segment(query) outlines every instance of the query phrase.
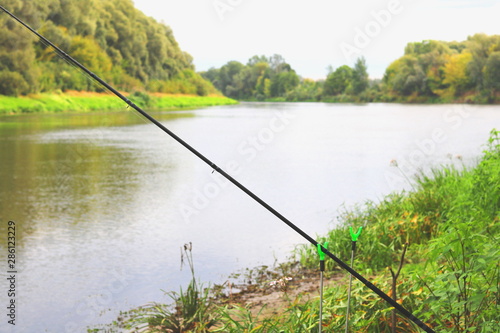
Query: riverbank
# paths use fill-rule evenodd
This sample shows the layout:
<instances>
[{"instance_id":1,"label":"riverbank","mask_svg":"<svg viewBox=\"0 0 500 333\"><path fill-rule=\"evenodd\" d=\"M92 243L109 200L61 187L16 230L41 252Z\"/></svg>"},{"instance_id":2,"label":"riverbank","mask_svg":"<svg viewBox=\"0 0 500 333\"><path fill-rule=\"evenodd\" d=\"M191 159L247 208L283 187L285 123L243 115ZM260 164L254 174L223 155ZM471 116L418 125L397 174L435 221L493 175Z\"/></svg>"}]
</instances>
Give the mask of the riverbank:
<instances>
[{"instance_id":1,"label":"riverbank","mask_svg":"<svg viewBox=\"0 0 500 333\"><path fill-rule=\"evenodd\" d=\"M244 99L244 101L253 102L257 101L264 102L308 102L331 103L357 103L387 103L410 104L461 104L484 105L500 105L500 94L490 95L486 95L476 92L470 93L457 97L443 97L433 96L435 97L413 95L409 96L401 96L386 94L380 94L373 92L368 92L358 95L341 94L341 95L323 97L317 96L316 98L312 97L302 98L292 95L281 97L268 98L261 100L255 98L251 99Z\"/></svg>"},{"instance_id":2,"label":"riverbank","mask_svg":"<svg viewBox=\"0 0 500 333\"><path fill-rule=\"evenodd\" d=\"M82 92L71 91L61 93L48 93L16 97L6 96L0 95L0 115L11 115L25 113L50 113L75 112L111 111L127 109L127 104L115 96L110 93ZM200 96L194 95L152 94L138 92L131 94L123 94L140 107L149 110L160 110L193 108L220 105L224 105L237 104L238 102L232 99L219 95Z\"/></svg>"},{"instance_id":3,"label":"riverbank","mask_svg":"<svg viewBox=\"0 0 500 333\"><path fill-rule=\"evenodd\" d=\"M378 203L368 202L344 213L341 217L342 224L319 239L320 243L329 242L328 250L347 263L351 256L350 228L364 227L358 242L354 268L436 332L496 332L499 325L500 311L498 307L500 277L499 272L500 206L500 131L493 130L481 160L474 168L446 167L421 176L414 181L414 191L391 194ZM310 332L318 329L319 300L317 296L318 280L318 255L315 248L308 244L296 249L295 260L280 265L271 270L266 267L257 268L236 276L243 284L227 282L223 285L206 289L193 278L188 288L180 293L170 293L175 305L153 304L131 311L113 326L123 328L141 327L143 332ZM355 280L352 289L350 320L351 331L378 332L417 332L421 329L409 319L399 314L394 314L391 308L373 292ZM326 260L327 280L323 306L323 325L326 332L340 332L345 328L346 319L348 275L337 267L332 260ZM398 169L397 161L392 164Z\"/></svg>"}]
</instances>

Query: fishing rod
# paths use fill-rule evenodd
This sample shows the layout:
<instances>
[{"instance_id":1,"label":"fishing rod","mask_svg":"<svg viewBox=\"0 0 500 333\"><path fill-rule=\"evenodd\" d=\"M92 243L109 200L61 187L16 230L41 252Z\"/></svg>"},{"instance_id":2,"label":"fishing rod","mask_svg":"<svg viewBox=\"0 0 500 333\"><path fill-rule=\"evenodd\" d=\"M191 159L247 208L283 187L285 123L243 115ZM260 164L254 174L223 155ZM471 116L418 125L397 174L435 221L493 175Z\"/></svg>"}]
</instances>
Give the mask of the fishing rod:
<instances>
[{"instance_id":1,"label":"fishing rod","mask_svg":"<svg viewBox=\"0 0 500 333\"><path fill-rule=\"evenodd\" d=\"M429 333L436 333L431 328L373 284L321 245L297 226L259 197L214 163L181 138L158 121L94 73L73 58L12 13L0 5L0 9L40 39L45 44L53 48L60 57L77 67L119 98L124 101L127 105L135 110L192 153L233 184L253 199L271 213L300 235L314 246L319 248L342 268L356 278L380 297L423 330Z\"/></svg>"}]
</instances>

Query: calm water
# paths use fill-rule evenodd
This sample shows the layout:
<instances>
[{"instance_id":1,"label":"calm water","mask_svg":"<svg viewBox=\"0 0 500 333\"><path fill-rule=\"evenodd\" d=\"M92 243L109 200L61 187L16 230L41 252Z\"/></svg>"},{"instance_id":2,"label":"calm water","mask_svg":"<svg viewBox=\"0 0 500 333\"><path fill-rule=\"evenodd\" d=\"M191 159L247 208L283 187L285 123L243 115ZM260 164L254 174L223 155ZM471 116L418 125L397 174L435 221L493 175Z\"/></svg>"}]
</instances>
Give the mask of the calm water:
<instances>
[{"instance_id":1,"label":"calm water","mask_svg":"<svg viewBox=\"0 0 500 333\"><path fill-rule=\"evenodd\" d=\"M168 136L129 111L121 113L73 115L32 115L0 118L0 246L5 254L8 220L17 222L17 332L83 332L88 325L107 323L120 311L152 301L170 302L161 290L176 290L190 280L188 269L180 270L180 246L192 241L196 272L202 281L223 283L229 275L242 269L286 259L294 245L304 241L281 222L223 179ZM334 225L341 209L367 199L376 200L391 192L412 188L406 178L431 167L449 163L472 165L479 157L491 129L500 127L500 106L418 106L375 104L365 105L285 104L244 103L237 106L155 114L165 125L213 160L311 236L321 235ZM7 304L6 263L2 264L1 304ZM3 313L0 330L10 332ZM395 159L400 167L390 166Z\"/></svg>"}]
</instances>

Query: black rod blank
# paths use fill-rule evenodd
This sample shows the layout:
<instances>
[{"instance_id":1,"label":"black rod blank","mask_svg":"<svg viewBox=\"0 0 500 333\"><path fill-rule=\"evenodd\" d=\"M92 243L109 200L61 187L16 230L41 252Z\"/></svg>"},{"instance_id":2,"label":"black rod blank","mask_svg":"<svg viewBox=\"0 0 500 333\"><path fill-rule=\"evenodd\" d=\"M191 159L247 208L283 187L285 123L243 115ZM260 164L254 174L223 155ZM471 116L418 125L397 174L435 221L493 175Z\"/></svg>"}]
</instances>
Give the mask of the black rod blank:
<instances>
[{"instance_id":1,"label":"black rod blank","mask_svg":"<svg viewBox=\"0 0 500 333\"><path fill-rule=\"evenodd\" d=\"M163 125L153 117L131 101L110 85L51 42L2 6L0 4L0 9L35 35L47 45L51 46L57 53L61 57L76 66L111 92L151 122L192 153L249 196L291 228L317 248L318 242L311 237L272 207L259 197L231 176L185 141ZM342 268L347 271L403 315L409 319L426 332L435 333L431 328L417 318L409 311L386 294L341 260L325 248L320 245L323 252L336 262Z\"/></svg>"}]
</instances>

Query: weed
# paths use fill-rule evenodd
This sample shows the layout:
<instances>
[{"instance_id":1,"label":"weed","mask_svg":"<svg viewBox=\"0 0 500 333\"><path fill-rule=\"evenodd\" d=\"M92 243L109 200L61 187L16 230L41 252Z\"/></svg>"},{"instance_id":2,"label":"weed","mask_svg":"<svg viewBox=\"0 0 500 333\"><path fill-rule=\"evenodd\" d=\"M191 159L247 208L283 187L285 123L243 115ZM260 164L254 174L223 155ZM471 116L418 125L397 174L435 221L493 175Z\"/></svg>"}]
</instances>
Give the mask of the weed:
<instances>
[{"instance_id":1,"label":"weed","mask_svg":"<svg viewBox=\"0 0 500 333\"><path fill-rule=\"evenodd\" d=\"M217 323L218 315L213 309L214 305L210 298L210 288L203 288L203 285L197 284L194 274L194 265L192 255L192 243L184 245L181 249L181 263L186 258L192 274L192 278L186 290L180 289L180 293L172 292L166 294L174 301L173 305L169 305L152 303L138 309L133 313L127 323L127 328L133 328L138 332L154 333L158 332L181 333L185 332L202 333L206 332Z\"/></svg>"}]
</instances>

